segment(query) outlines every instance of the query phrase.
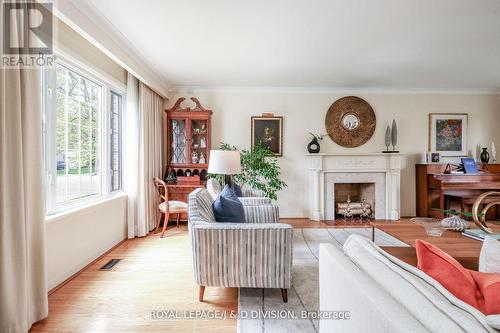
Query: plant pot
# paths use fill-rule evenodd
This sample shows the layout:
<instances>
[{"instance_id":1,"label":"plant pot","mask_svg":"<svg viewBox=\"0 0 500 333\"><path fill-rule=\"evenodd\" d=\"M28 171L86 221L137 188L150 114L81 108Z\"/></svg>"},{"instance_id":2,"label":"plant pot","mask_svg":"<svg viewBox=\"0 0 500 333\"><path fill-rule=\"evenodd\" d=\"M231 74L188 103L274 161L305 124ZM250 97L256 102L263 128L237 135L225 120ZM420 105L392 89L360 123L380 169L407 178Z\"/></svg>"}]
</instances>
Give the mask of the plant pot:
<instances>
[{"instance_id":1,"label":"plant pot","mask_svg":"<svg viewBox=\"0 0 500 333\"><path fill-rule=\"evenodd\" d=\"M480 158L483 163L488 163L489 161L490 156L489 155L489 151L488 153L487 148L482 148L483 151L482 152L480 155Z\"/></svg>"},{"instance_id":2,"label":"plant pot","mask_svg":"<svg viewBox=\"0 0 500 333\"><path fill-rule=\"evenodd\" d=\"M471 227L469 222L461 218L460 216L456 215L452 215L446 218L445 218L441 221L441 225L446 228L449 229L457 231L465 231L463 230L468 229Z\"/></svg>"},{"instance_id":3,"label":"plant pot","mask_svg":"<svg viewBox=\"0 0 500 333\"><path fill-rule=\"evenodd\" d=\"M318 138L313 138L311 142L308 144L307 148L308 152L312 154L313 153L319 153L320 149L320 145L317 139Z\"/></svg>"}]
</instances>

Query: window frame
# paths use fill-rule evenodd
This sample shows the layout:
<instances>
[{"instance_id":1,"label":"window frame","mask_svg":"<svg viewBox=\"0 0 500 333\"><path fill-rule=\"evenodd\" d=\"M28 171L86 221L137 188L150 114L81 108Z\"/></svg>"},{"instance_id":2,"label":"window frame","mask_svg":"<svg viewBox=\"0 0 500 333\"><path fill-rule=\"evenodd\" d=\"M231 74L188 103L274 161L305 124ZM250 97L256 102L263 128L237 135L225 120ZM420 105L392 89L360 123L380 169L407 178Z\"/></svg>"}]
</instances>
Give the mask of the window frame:
<instances>
[{"instance_id":1,"label":"window frame","mask_svg":"<svg viewBox=\"0 0 500 333\"><path fill-rule=\"evenodd\" d=\"M44 162L46 177L46 215L52 215L57 214L107 199L111 196L124 192L123 179L123 161L124 149L122 140L120 157L122 166L121 173L122 182L119 190L111 191L111 179L110 175L111 169L111 97L111 91L122 97L121 118L120 124L121 136L123 138L125 107L125 87L118 84L90 67L67 56L58 54L57 63L102 87L101 110L98 120L99 153L100 169L100 194L75 199L70 202L60 204L56 203L57 156L56 139L57 133L56 100L56 68L46 68L43 72L44 127Z\"/></svg>"}]
</instances>

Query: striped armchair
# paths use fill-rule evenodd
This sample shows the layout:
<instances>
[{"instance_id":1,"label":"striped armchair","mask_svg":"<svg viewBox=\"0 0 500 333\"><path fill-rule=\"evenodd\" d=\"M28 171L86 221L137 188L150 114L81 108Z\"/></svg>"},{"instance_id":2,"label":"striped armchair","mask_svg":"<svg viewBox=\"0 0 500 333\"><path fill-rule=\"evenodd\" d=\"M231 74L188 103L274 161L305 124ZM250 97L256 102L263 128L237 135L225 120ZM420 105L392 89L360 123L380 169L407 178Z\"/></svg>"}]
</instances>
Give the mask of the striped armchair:
<instances>
[{"instance_id":1,"label":"striped armchair","mask_svg":"<svg viewBox=\"0 0 500 333\"><path fill-rule=\"evenodd\" d=\"M239 198L243 205L261 205L272 204L271 199L265 196L264 192L260 190L248 188L243 186L242 189L243 197L239 197ZM207 180L206 187L211 196L215 200L222 190L221 184L215 179L212 178Z\"/></svg>"},{"instance_id":2,"label":"striped armchair","mask_svg":"<svg viewBox=\"0 0 500 333\"><path fill-rule=\"evenodd\" d=\"M199 188L192 192L189 196L188 210L189 224L189 233L191 240L193 256L193 265L195 280L200 287L199 300L203 301L205 286L230 287L273 288L280 288L282 293L283 301L287 303L287 288L291 288L292 268L292 246L293 230L290 225L279 223L279 216L278 207L273 205L248 205L244 207L246 223L216 223L212 208L213 198L206 189Z\"/></svg>"}]
</instances>

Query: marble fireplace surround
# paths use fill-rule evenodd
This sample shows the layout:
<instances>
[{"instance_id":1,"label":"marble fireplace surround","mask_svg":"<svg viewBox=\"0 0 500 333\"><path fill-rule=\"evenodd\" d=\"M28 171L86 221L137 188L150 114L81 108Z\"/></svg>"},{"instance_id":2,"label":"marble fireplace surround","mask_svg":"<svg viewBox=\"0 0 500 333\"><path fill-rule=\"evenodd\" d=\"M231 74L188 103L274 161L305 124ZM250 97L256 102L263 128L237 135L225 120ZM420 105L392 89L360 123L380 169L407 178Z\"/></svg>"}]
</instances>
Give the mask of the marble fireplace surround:
<instances>
[{"instance_id":1,"label":"marble fireplace surround","mask_svg":"<svg viewBox=\"0 0 500 333\"><path fill-rule=\"evenodd\" d=\"M317 154L307 154L309 161L309 219L317 221L334 219L334 183L375 183L375 219L399 220L400 216L400 178L402 154L367 153L351 154L336 154L321 153Z\"/></svg>"}]
</instances>

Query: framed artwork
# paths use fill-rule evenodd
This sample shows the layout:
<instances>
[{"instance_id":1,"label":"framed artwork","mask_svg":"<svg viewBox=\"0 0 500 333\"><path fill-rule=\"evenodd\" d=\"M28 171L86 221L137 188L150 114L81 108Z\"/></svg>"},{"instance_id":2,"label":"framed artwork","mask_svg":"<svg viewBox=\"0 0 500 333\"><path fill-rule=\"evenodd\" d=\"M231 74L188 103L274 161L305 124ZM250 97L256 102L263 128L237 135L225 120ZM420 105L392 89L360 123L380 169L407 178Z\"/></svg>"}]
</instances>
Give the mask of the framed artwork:
<instances>
[{"instance_id":1,"label":"framed artwork","mask_svg":"<svg viewBox=\"0 0 500 333\"><path fill-rule=\"evenodd\" d=\"M251 141L252 147L259 142L266 146L277 156L283 156L283 117L279 116L251 116Z\"/></svg>"},{"instance_id":2,"label":"framed artwork","mask_svg":"<svg viewBox=\"0 0 500 333\"><path fill-rule=\"evenodd\" d=\"M467 156L467 138L468 118L468 114L443 114L431 113L429 116L429 151L438 152L442 156Z\"/></svg>"}]
</instances>

